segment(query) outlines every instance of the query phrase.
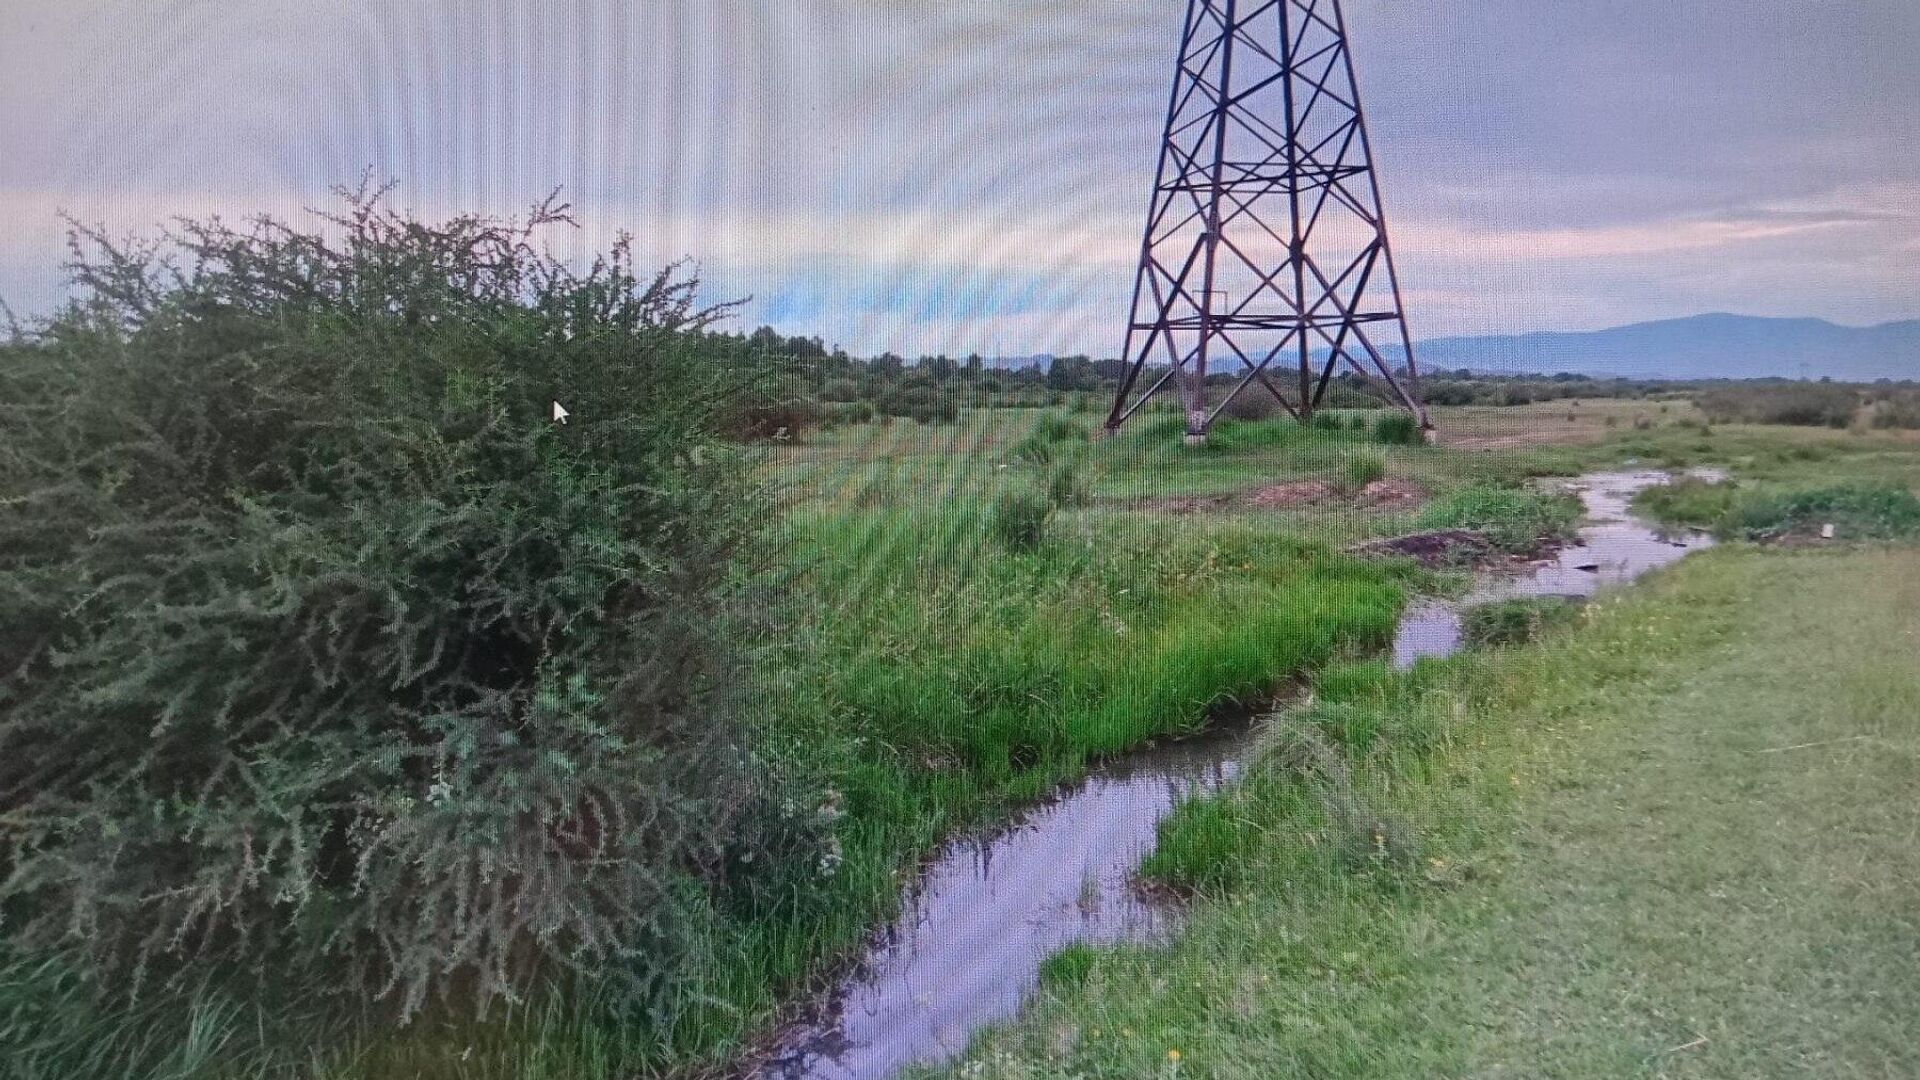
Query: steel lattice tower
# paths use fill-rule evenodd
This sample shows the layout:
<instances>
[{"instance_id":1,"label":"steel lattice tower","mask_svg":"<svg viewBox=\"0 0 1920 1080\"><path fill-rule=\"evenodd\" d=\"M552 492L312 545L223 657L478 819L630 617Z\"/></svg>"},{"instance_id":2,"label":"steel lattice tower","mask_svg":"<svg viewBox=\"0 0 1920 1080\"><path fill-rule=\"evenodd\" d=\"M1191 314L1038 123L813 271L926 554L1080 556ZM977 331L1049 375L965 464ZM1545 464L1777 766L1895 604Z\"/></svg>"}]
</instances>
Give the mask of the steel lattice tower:
<instances>
[{"instance_id":1,"label":"steel lattice tower","mask_svg":"<svg viewBox=\"0 0 1920 1080\"><path fill-rule=\"evenodd\" d=\"M1126 368L1107 426L1114 429L1171 382L1180 388L1190 438L1202 437L1229 401L1244 393L1271 393L1296 418L1309 420L1343 360L1429 426L1417 393L1414 359L1339 0L1189 0L1126 338ZM1241 378L1226 401L1209 411L1203 383L1212 362L1231 364ZM1297 384L1282 390L1273 374L1297 367Z\"/></svg>"}]
</instances>

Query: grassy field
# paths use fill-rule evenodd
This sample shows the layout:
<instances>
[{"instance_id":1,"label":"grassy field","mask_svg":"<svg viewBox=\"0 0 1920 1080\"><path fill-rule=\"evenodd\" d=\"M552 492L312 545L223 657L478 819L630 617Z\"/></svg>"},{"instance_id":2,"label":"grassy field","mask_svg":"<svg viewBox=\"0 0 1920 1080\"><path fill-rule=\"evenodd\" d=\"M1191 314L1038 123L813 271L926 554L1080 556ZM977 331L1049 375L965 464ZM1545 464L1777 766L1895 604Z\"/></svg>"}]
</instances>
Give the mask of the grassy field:
<instances>
[{"instance_id":1,"label":"grassy field","mask_svg":"<svg viewBox=\"0 0 1920 1080\"><path fill-rule=\"evenodd\" d=\"M1829 557L1738 551L1693 564L1654 593L1579 619L1518 617L1489 640L1554 626L1546 647L1482 653L1400 678L1372 663L1409 595L1448 587L1446 576L1344 553L1353 542L1426 528L1483 528L1516 552L1570 524L1570 504L1524 487L1530 477L1626 466L1730 468L1743 498L1813 491L1840 478L1920 488L1920 443L1912 434L1706 425L1685 402L1602 401L1437 409L1438 446L1382 441L1362 413L1306 429L1285 420L1223 424L1205 450L1183 448L1165 418L1146 417L1112 438L1093 438L1099 415L1080 409L969 409L953 424L846 425L775 449L763 467L782 497L756 669L763 675L757 751L813 803L784 808L801 840L829 838L822 858L798 862L791 881L714 914L693 981L650 1017L601 1015L588 994L486 1018L433 1016L366 1044L351 1030L327 1034L313 1073L330 1077L578 1078L716 1069L764 1035L805 986L825 978L893 908L917 861L948 835L989 822L1114 754L1200 729L1221 706L1260 703L1292 680L1315 683L1315 710L1276 729L1265 762L1232 794L1178 814L1148 869L1162 884L1198 897L1192 930L1170 951L1071 952L1054 963L1047 998L1013 1030L990 1037L967 1067L989 1075L1434 1075L1519 1051L1518 1042L1483 1050L1458 1023L1454 998L1472 991L1486 1011L1471 1032L1516 1019L1496 995L1527 987L1543 955L1490 958L1456 950L1514 946L1517 919L1547 917L1525 874L1551 885L1572 879L1534 850L1569 790L1614 791L1605 737L1634 746L1655 705L1761 644L1759 625L1804 626L1799 574L1913 573L1896 555ZM247 1004L210 999L180 1020L161 1003L148 1023L117 1026L80 1058L52 1049L22 1076L60 1076L146 1048L154 1075L249 1075L270 1075L286 1061L232 1057L259 1018ZM1842 703L1896 679L1858 676L1857 663L1808 684ZM1864 660L1904 641L1881 625ZM186 1026L190 1046L156 1033Z\"/></svg>"},{"instance_id":2,"label":"grassy field","mask_svg":"<svg viewBox=\"0 0 1920 1080\"><path fill-rule=\"evenodd\" d=\"M1905 1035L1920 1006L1920 806L1920 554L1909 548L1787 552L1733 547L1698 557L1528 647L1471 654L1399 677L1365 666L1329 672L1311 709L1275 720L1260 764L1238 790L1176 816L1149 870L1198 896L1189 928L1172 947L1091 952L1065 964L1020 1025L980 1040L962 1076L1908 1076L1920 1071L1920 1052Z\"/></svg>"}]
</instances>

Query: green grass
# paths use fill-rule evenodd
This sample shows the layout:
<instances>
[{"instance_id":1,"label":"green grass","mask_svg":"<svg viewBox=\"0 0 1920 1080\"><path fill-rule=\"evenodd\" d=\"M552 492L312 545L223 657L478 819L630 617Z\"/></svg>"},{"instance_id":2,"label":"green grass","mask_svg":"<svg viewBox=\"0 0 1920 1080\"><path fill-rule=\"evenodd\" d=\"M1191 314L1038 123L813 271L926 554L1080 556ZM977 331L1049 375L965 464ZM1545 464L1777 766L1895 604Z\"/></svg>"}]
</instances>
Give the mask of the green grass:
<instances>
[{"instance_id":1,"label":"green grass","mask_svg":"<svg viewBox=\"0 0 1920 1080\"><path fill-rule=\"evenodd\" d=\"M1548 631L1573 624L1582 612L1582 605L1559 597L1528 597L1495 602L1472 607L1463 614L1463 635L1466 642L1476 646L1496 646L1522 644L1536 640Z\"/></svg>"},{"instance_id":2,"label":"green grass","mask_svg":"<svg viewBox=\"0 0 1920 1080\"><path fill-rule=\"evenodd\" d=\"M1568 495L1512 486L1481 484L1456 491L1428 505L1416 519L1420 527L1428 529L1458 528L1481 532L1500 549L1522 555L1535 550L1544 542L1569 539L1581 512L1578 500Z\"/></svg>"},{"instance_id":3,"label":"green grass","mask_svg":"<svg viewBox=\"0 0 1920 1080\"><path fill-rule=\"evenodd\" d=\"M1377 664L1338 668L1316 682L1314 704L1274 722L1263 753L1239 785L1170 818L1150 870L1199 897L1182 935L1170 945L1099 949L1074 980L1048 983L1020 1023L980 1038L957 1072L972 1077L1122 1077L1170 1075L1223 1077L1599 1077L1906 1076L1920 1074L1920 1048L1906 1035L1920 1008L1920 844L1920 664L1920 553L1908 550L1795 553L1729 548L1695 557L1633 592L1598 604L1581 627L1524 647L1472 654L1396 676Z\"/></svg>"},{"instance_id":4,"label":"green grass","mask_svg":"<svg viewBox=\"0 0 1920 1080\"><path fill-rule=\"evenodd\" d=\"M1656 521L1672 525L1683 525L1711 529L1727 520L1740 502L1740 486L1731 482L1710 482L1695 478L1683 478L1668 484L1646 488L1635 496L1633 506L1635 512Z\"/></svg>"},{"instance_id":5,"label":"green grass","mask_svg":"<svg viewBox=\"0 0 1920 1080\"><path fill-rule=\"evenodd\" d=\"M607 1015L589 988L484 1019L441 1016L371 1044L344 1032L300 1045L321 1077L526 1077L549 1080L652 1073L722 1061L756 1035L792 991L890 917L912 864L944 837L981 824L1142 741L1195 730L1225 700L1260 700L1284 680L1311 675L1316 706L1274 737L1244 786L1180 811L1146 870L1165 886L1203 898L1191 934L1171 951L1070 949L1048 964L1047 999L1033 1019L982 1052L990 1075L1157 1074L1178 1046L1183 1072L1237 1073L1197 1039L1264 1064L1239 1075L1367 1075L1366 1039L1389 1042L1418 995L1442 984L1412 978L1429 960L1406 937L1441 914L1434 904L1509 867L1516 798L1539 784L1526 765L1536 743L1615 714L1640 676L1681 684L1676 664L1732 635L1725 597L1696 585L1697 611L1668 599L1603 610L1594 626L1532 646L1399 675L1347 657L1381 646L1408 591L1435 586L1428 574L1338 555L1346 541L1438 523L1500 531L1518 551L1572 522L1572 503L1518 488L1521 478L1636 462L1730 465L1743 483L1804 490L1841 473L1884 485L1920 482L1920 442L1785 429L1624 429L1599 442L1466 453L1419 445L1383 445L1349 423L1304 428L1283 420L1225 424L1202 451L1181 446L1179 418L1147 416L1112 438L1085 439L1090 418L1029 409L964 411L958 423L842 427L780 451L768 471L786 496L774 566L788 594L756 649L767 687L760 753L838 806L839 863L828 883L716 914L695 984L661 1006L673 1023ZM170 1059L147 1075L205 1076L206 1051L279 1016L212 996L104 1018L68 1009L69 1055L43 1056L39 1076L84 1075L133 1046ZM1436 497L1421 514L1353 509L1171 515L1138 508L1139 498L1229 492L1302 479L1351 485L1377 472L1420 484ZM1038 538L1010 549L993 536L993 505L1005 492L1058 492ZM72 1002L36 992L29 972L0 965L0 1043L22 1031L22 1001ZM1466 1060L1437 1035L1407 1061ZM227 1076L270 1075L267 1064L228 1056ZM1070 1055L1042 1046L1040 1030L1074 1032ZM1658 620L1659 636L1641 636L1637 612ZM1128 979L1159 991L1131 1001Z\"/></svg>"},{"instance_id":6,"label":"green grass","mask_svg":"<svg viewBox=\"0 0 1920 1080\"><path fill-rule=\"evenodd\" d=\"M1361 490L1371 483L1385 478L1388 470L1385 455L1377 452L1357 451L1346 458L1343 468L1342 482L1344 487L1351 491Z\"/></svg>"},{"instance_id":7,"label":"green grass","mask_svg":"<svg viewBox=\"0 0 1920 1080\"><path fill-rule=\"evenodd\" d=\"M1409 587L1425 580L1416 570L1344 556L1321 542L1240 521L1197 517L1174 521L1048 503L1037 490L1066 459L1098 469L1099 457L1004 453L1056 425L1044 415L1030 427L967 432L897 429L873 447L842 440L830 445L849 454L791 462L793 486L805 491L779 525L789 595L761 663L778 676L762 734L766 754L837 799L841 860L828 887L716 929L706 1006L685 1004L654 1061L727 1054L796 985L893 913L903 874L940 839L1045 793L1096 760L1162 737L1198 731L1224 702L1262 702L1287 680L1348 652L1379 649L1389 638ZM1007 524L1009 503L1050 510L1037 530ZM603 1043L569 1017L560 1042ZM1078 445L1071 435L1041 440L1060 451Z\"/></svg>"},{"instance_id":8,"label":"green grass","mask_svg":"<svg viewBox=\"0 0 1920 1080\"><path fill-rule=\"evenodd\" d=\"M1789 533L1817 531L1825 524L1835 524L1836 535L1851 539L1890 539L1920 535L1920 498L1902 486L1847 484L1800 491L1761 492L1739 501L1724 524L1728 530L1748 538L1761 538Z\"/></svg>"},{"instance_id":9,"label":"green grass","mask_svg":"<svg viewBox=\"0 0 1920 1080\"><path fill-rule=\"evenodd\" d=\"M1685 480L1673 484L1648 489L1636 497L1635 509L1663 522L1712 529L1725 538L1766 540L1794 534L1817 535L1825 525L1834 525L1837 538L1848 540L1888 540L1920 535L1920 497L1896 482L1829 484L1813 487L1787 487L1776 484L1753 486Z\"/></svg>"}]
</instances>

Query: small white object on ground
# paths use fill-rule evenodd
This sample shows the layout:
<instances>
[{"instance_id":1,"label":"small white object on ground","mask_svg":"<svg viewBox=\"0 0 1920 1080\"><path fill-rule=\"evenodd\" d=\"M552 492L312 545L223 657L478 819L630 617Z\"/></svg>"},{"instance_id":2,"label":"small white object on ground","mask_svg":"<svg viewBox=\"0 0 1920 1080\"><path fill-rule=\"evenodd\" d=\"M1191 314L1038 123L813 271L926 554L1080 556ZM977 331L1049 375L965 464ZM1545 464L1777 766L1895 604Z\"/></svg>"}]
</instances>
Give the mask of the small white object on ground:
<instances>
[{"instance_id":1,"label":"small white object on ground","mask_svg":"<svg viewBox=\"0 0 1920 1080\"><path fill-rule=\"evenodd\" d=\"M570 414L557 400L552 403L552 421L565 425Z\"/></svg>"},{"instance_id":2,"label":"small white object on ground","mask_svg":"<svg viewBox=\"0 0 1920 1080\"><path fill-rule=\"evenodd\" d=\"M1823 539L1831 540L1835 538L1835 527L1833 523L1828 523L1823 526L1821 534Z\"/></svg>"}]
</instances>

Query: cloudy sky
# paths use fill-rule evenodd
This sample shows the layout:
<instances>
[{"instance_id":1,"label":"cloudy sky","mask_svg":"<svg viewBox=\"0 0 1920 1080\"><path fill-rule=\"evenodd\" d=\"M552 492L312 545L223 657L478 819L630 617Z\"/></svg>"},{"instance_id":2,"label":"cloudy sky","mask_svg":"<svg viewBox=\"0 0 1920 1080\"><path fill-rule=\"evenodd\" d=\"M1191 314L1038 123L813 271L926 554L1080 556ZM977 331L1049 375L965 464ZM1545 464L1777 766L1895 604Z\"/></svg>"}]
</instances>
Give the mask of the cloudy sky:
<instances>
[{"instance_id":1,"label":"cloudy sky","mask_svg":"<svg viewBox=\"0 0 1920 1080\"><path fill-rule=\"evenodd\" d=\"M24 315L48 310L62 294L62 211L118 231L146 230L174 215L296 215L367 170L398 181L399 201L425 214L475 209L511 214L560 186L584 227L552 238L555 250L576 254L630 230L650 261L698 259L713 299L752 296L742 320L823 337L857 352L1116 353L1183 5L1174 0L588 0L573 3L347 0L0 0L0 297ZM1920 315L1920 6L1915 0L1347 0L1347 12L1415 336L1595 327L1709 311L1823 317L1855 325Z\"/></svg>"}]
</instances>

